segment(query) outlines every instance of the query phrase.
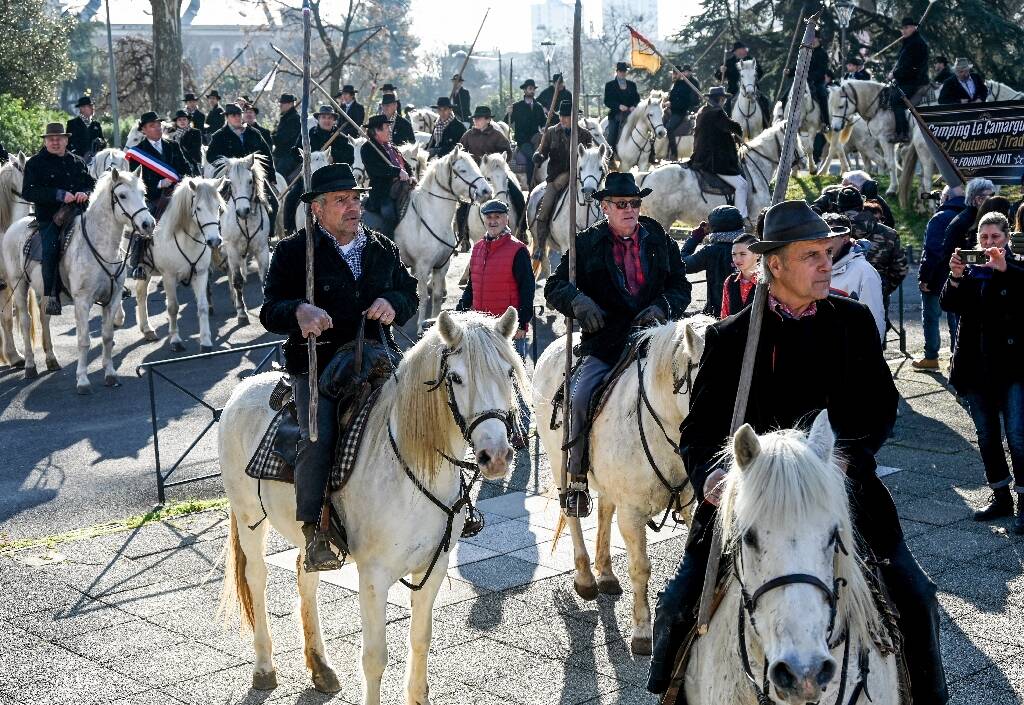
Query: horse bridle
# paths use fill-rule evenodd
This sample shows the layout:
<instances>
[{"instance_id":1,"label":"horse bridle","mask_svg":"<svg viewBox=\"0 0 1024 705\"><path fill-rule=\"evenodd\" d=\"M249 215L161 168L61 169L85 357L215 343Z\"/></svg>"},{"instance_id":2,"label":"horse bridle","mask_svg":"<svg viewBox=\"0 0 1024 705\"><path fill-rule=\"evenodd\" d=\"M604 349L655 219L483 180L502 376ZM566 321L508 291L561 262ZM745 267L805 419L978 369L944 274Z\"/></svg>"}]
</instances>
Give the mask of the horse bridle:
<instances>
[{"instance_id":1,"label":"horse bridle","mask_svg":"<svg viewBox=\"0 0 1024 705\"><path fill-rule=\"evenodd\" d=\"M644 139L642 143L638 144L634 138L634 133L639 133L644 136L645 132L639 125L634 125L629 134L630 141L642 154L648 142L648 139ZM653 134L655 139L657 127L646 108L644 111L644 116L648 123L652 134ZM659 125L664 129L664 123L660 121Z\"/></svg>"},{"instance_id":2,"label":"horse bridle","mask_svg":"<svg viewBox=\"0 0 1024 705\"><path fill-rule=\"evenodd\" d=\"M464 177L457 171L453 162L450 162L448 166L448 184L446 188L438 178L437 182L452 198L439 195L429 191L427 192L431 196L445 200L454 201L461 203L472 203L474 199L472 195L475 186L477 182L483 180L487 186L487 181L482 175L475 177L472 181ZM467 185L469 193L469 201L464 201L454 190L454 181L455 177Z\"/></svg>"},{"instance_id":3,"label":"horse bridle","mask_svg":"<svg viewBox=\"0 0 1024 705\"><path fill-rule=\"evenodd\" d=\"M857 114L857 96L855 87L844 84L840 89L840 95L844 101L843 111L841 117L841 129L845 128L852 120L850 116L852 102L853 114ZM848 86L853 92L853 98L846 91Z\"/></svg>"}]
</instances>

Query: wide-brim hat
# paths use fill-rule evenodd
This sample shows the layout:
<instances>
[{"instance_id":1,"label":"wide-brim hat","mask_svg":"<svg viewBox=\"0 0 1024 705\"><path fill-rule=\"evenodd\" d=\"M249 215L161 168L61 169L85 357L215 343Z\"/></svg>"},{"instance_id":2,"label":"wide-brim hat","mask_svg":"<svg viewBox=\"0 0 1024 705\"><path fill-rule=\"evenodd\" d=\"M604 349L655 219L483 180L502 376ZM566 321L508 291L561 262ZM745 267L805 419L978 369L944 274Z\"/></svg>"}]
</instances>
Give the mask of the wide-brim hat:
<instances>
[{"instance_id":1,"label":"wide-brim hat","mask_svg":"<svg viewBox=\"0 0 1024 705\"><path fill-rule=\"evenodd\" d=\"M397 87L391 83L386 83L381 87L382 92L393 92L397 91Z\"/></svg>"},{"instance_id":2,"label":"wide-brim hat","mask_svg":"<svg viewBox=\"0 0 1024 705\"><path fill-rule=\"evenodd\" d=\"M708 99L719 98L727 99L732 97L732 94L728 93L723 86L713 86L709 88L708 93L704 94L704 97Z\"/></svg>"},{"instance_id":3,"label":"wide-brim hat","mask_svg":"<svg viewBox=\"0 0 1024 705\"><path fill-rule=\"evenodd\" d=\"M317 111L313 113L314 117L318 117L321 115L328 114L337 117L337 114L332 106L328 105L321 105Z\"/></svg>"},{"instance_id":4,"label":"wide-brim hat","mask_svg":"<svg viewBox=\"0 0 1024 705\"><path fill-rule=\"evenodd\" d=\"M386 105L397 104L398 101L394 94L385 94L381 100L381 106Z\"/></svg>"},{"instance_id":5,"label":"wide-brim hat","mask_svg":"<svg viewBox=\"0 0 1024 705\"><path fill-rule=\"evenodd\" d=\"M341 94L348 93L354 95L359 92L350 84L344 84L339 92Z\"/></svg>"},{"instance_id":6,"label":"wide-brim hat","mask_svg":"<svg viewBox=\"0 0 1024 705\"><path fill-rule=\"evenodd\" d=\"M734 51L738 49L743 49L748 48L746 44L741 41L735 41L732 46L732 50Z\"/></svg>"},{"instance_id":7,"label":"wide-brim hat","mask_svg":"<svg viewBox=\"0 0 1024 705\"><path fill-rule=\"evenodd\" d=\"M493 118L492 112L489 106L482 105L475 108L472 118Z\"/></svg>"},{"instance_id":8,"label":"wide-brim hat","mask_svg":"<svg viewBox=\"0 0 1024 705\"><path fill-rule=\"evenodd\" d=\"M47 123L44 133L40 137L44 138L50 136L61 136L70 137L70 133L66 131L64 124L57 122Z\"/></svg>"},{"instance_id":9,"label":"wide-brim hat","mask_svg":"<svg viewBox=\"0 0 1024 705\"><path fill-rule=\"evenodd\" d=\"M213 97L214 98L221 99L221 97L218 91L216 90L212 90L204 97L209 98Z\"/></svg>"},{"instance_id":10,"label":"wide-brim hat","mask_svg":"<svg viewBox=\"0 0 1024 705\"><path fill-rule=\"evenodd\" d=\"M147 124L154 122L161 122L159 115L154 111L147 111L141 115L138 124L138 129L142 129Z\"/></svg>"},{"instance_id":11,"label":"wide-brim hat","mask_svg":"<svg viewBox=\"0 0 1024 705\"><path fill-rule=\"evenodd\" d=\"M918 20L910 16L906 16L900 20L900 27L911 26L917 27L919 24Z\"/></svg>"},{"instance_id":12,"label":"wide-brim hat","mask_svg":"<svg viewBox=\"0 0 1024 705\"><path fill-rule=\"evenodd\" d=\"M92 106L93 104L91 97L86 95L79 98L75 105L76 109L85 106Z\"/></svg>"},{"instance_id":13,"label":"wide-brim hat","mask_svg":"<svg viewBox=\"0 0 1024 705\"><path fill-rule=\"evenodd\" d=\"M639 188L636 184L634 176L631 172L610 172L606 178L604 187L593 194L592 199L598 202L609 197L635 197L644 198L653 192L652 188Z\"/></svg>"},{"instance_id":14,"label":"wide-brim hat","mask_svg":"<svg viewBox=\"0 0 1024 705\"><path fill-rule=\"evenodd\" d=\"M858 66L863 66L865 62L863 57L857 55L853 55L846 58L846 64L852 64Z\"/></svg>"},{"instance_id":15,"label":"wide-brim hat","mask_svg":"<svg viewBox=\"0 0 1024 705\"><path fill-rule=\"evenodd\" d=\"M529 87L534 87L535 89L537 85L534 79L528 79L519 86L520 90L524 90Z\"/></svg>"},{"instance_id":16,"label":"wide-brim hat","mask_svg":"<svg viewBox=\"0 0 1024 705\"><path fill-rule=\"evenodd\" d=\"M450 98L446 96L442 96L437 98L437 104L430 106L435 109L446 108L453 108L453 106Z\"/></svg>"},{"instance_id":17,"label":"wide-brim hat","mask_svg":"<svg viewBox=\"0 0 1024 705\"><path fill-rule=\"evenodd\" d=\"M620 61L616 63L616 71L629 71L629 66L625 61Z\"/></svg>"},{"instance_id":18,"label":"wide-brim hat","mask_svg":"<svg viewBox=\"0 0 1024 705\"><path fill-rule=\"evenodd\" d=\"M955 72L972 69L973 65L967 58L963 57L957 57L951 69Z\"/></svg>"},{"instance_id":19,"label":"wide-brim hat","mask_svg":"<svg viewBox=\"0 0 1024 705\"><path fill-rule=\"evenodd\" d=\"M301 200L308 203L319 195L329 193L341 191L368 191L369 189L358 185L350 165L345 163L328 164L313 172L310 183L310 190L301 195Z\"/></svg>"},{"instance_id":20,"label":"wide-brim hat","mask_svg":"<svg viewBox=\"0 0 1024 705\"><path fill-rule=\"evenodd\" d=\"M941 63L948 66L949 62L948 57L942 55L938 55L932 60L936 63Z\"/></svg>"},{"instance_id":21,"label":"wide-brim hat","mask_svg":"<svg viewBox=\"0 0 1024 705\"><path fill-rule=\"evenodd\" d=\"M453 73L451 80L454 81L461 81L463 80L460 73L455 73L454 75Z\"/></svg>"},{"instance_id":22,"label":"wide-brim hat","mask_svg":"<svg viewBox=\"0 0 1024 705\"><path fill-rule=\"evenodd\" d=\"M198 101L198 99L194 93L185 93L184 98L183 96L182 102L194 101Z\"/></svg>"},{"instance_id":23,"label":"wide-brim hat","mask_svg":"<svg viewBox=\"0 0 1024 705\"><path fill-rule=\"evenodd\" d=\"M232 103L225 106L224 111L224 115L241 115L242 113L241 107L236 104Z\"/></svg>"},{"instance_id":24,"label":"wide-brim hat","mask_svg":"<svg viewBox=\"0 0 1024 705\"><path fill-rule=\"evenodd\" d=\"M765 214L763 233L760 241L751 244L749 249L756 254L763 254L780 248L795 242L826 239L843 233L833 231L821 216L814 212L804 200L790 200L781 202L770 207Z\"/></svg>"},{"instance_id":25,"label":"wide-brim hat","mask_svg":"<svg viewBox=\"0 0 1024 705\"><path fill-rule=\"evenodd\" d=\"M173 120L176 120L182 118L189 119L188 113L184 110L179 109L175 112Z\"/></svg>"},{"instance_id":26,"label":"wide-brim hat","mask_svg":"<svg viewBox=\"0 0 1024 705\"><path fill-rule=\"evenodd\" d=\"M296 97L292 94L288 93L284 93L279 96L278 103L293 103L297 102Z\"/></svg>"},{"instance_id":27,"label":"wide-brim hat","mask_svg":"<svg viewBox=\"0 0 1024 705\"><path fill-rule=\"evenodd\" d=\"M509 206L503 201L499 199L490 199L481 206L480 210L481 214L500 213L509 213Z\"/></svg>"},{"instance_id":28,"label":"wide-brim hat","mask_svg":"<svg viewBox=\"0 0 1024 705\"><path fill-rule=\"evenodd\" d=\"M564 100L559 103L558 112L558 116L572 117L572 110L571 101L567 100Z\"/></svg>"},{"instance_id":29,"label":"wide-brim hat","mask_svg":"<svg viewBox=\"0 0 1024 705\"><path fill-rule=\"evenodd\" d=\"M551 78L549 82L553 84L558 82L559 81L563 81L563 74L559 73L555 73Z\"/></svg>"},{"instance_id":30,"label":"wide-brim hat","mask_svg":"<svg viewBox=\"0 0 1024 705\"><path fill-rule=\"evenodd\" d=\"M391 123L385 115L374 115L369 118L365 127L366 130L375 130Z\"/></svg>"}]
</instances>

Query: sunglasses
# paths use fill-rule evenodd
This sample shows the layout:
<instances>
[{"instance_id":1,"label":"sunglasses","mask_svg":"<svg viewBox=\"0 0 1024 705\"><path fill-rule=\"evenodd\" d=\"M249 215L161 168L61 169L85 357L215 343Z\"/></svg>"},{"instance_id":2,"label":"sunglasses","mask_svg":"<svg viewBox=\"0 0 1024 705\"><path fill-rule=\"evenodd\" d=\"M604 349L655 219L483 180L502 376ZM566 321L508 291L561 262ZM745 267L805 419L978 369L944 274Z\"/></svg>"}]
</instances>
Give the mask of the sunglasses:
<instances>
[{"instance_id":1,"label":"sunglasses","mask_svg":"<svg viewBox=\"0 0 1024 705\"><path fill-rule=\"evenodd\" d=\"M642 199L630 199L632 200L616 201L606 201L609 205L613 206L619 210L623 210L628 207L639 210L642 204Z\"/></svg>"}]
</instances>

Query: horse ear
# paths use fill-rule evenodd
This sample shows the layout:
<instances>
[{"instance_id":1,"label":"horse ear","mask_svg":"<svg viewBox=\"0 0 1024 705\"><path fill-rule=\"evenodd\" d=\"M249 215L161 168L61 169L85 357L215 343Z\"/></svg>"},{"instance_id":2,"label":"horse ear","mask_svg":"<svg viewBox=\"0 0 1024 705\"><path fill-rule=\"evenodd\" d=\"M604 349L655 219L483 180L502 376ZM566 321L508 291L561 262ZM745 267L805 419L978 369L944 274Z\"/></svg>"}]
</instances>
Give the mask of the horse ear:
<instances>
[{"instance_id":1,"label":"horse ear","mask_svg":"<svg viewBox=\"0 0 1024 705\"><path fill-rule=\"evenodd\" d=\"M119 173L116 167L115 167L111 169L111 177L114 182L115 180L115 182L119 180Z\"/></svg>"},{"instance_id":2,"label":"horse ear","mask_svg":"<svg viewBox=\"0 0 1024 705\"><path fill-rule=\"evenodd\" d=\"M219 193L224 186L226 181L226 177L221 177L215 180L215 188Z\"/></svg>"},{"instance_id":3,"label":"horse ear","mask_svg":"<svg viewBox=\"0 0 1024 705\"><path fill-rule=\"evenodd\" d=\"M745 423L736 433L733 439L733 454L738 464L741 469L746 469L752 461L756 459L761 452L761 446L757 435L749 424Z\"/></svg>"},{"instance_id":4,"label":"horse ear","mask_svg":"<svg viewBox=\"0 0 1024 705\"><path fill-rule=\"evenodd\" d=\"M191 179L186 182L191 190L194 192L197 191L197 182Z\"/></svg>"},{"instance_id":5,"label":"horse ear","mask_svg":"<svg viewBox=\"0 0 1024 705\"><path fill-rule=\"evenodd\" d=\"M580 157L583 157L585 153L586 149L585 145L581 142L578 145L578 152Z\"/></svg>"},{"instance_id":6,"label":"horse ear","mask_svg":"<svg viewBox=\"0 0 1024 705\"><path fill-rule=\"evenodd\" d=\"M515 332L518 325L518 314L516 309L511 304L494 325L494 330L507 339L511 339Z\"/></svg>"},{"instance_id":7,"label":"horse ear","mask_svg":"<svg viewBox=\"0 0 1024 705\"><path fill-rule=\"evenodd\" d=\"M461 343L463 335L463 329L448 311L442 311L437 318L437 324L439 333L442 339L449 348L455 348Z\"/></svg>"},{"instance_id":8,"label":"horse ear","mask_svg":"<svg viewBox=\"0 0 1024 705\"><path fill-rule=\"evenodd\" d=\"M823 409L816 417L808 434L808 443L821 460L828 463L832 459L835 443L835 436L831 426L827 409Z\"/></svg>"},{"instance_id":9,"label":"horse ear","mask_svg":"<svg viewBox=\"0 0 1024 705\"><path fill-rule=\"evenodd\" d=\"M702 340L690 324L686 323L684 327L684 342L686 350L691 352L698 350L702 344Z\"/></svg>"}]
</instances>

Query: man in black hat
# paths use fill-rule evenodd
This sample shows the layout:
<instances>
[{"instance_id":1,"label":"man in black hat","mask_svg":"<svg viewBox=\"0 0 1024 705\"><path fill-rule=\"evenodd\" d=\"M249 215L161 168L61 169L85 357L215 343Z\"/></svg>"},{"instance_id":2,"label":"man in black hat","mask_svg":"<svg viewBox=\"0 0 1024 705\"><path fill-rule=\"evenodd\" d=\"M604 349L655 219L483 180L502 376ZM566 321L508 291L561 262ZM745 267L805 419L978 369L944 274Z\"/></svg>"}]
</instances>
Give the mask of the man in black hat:
<instances>
[{"instance_id":1,"label":"man in black hat","mask_svg":"<svg viewBox=\"0 0 1024 705\"><path fill-rule=\"evenodd\" d=\"M909 124L901 93L916 107L926 95L929 86L928 69L929 47L918 31L918 21L911 17L905 17L901 22L900 30L902 37L900 51L890 76L895 82L899 90L893 90L890 99L890 107L893 111L895 119L895 131L889 141L894 143L909 142Z\"/></svg>"},{"instance_id":2,"label":"man in black hat","mask_svg":"<svg viewBox=\"0 0 1024 705\"><path fill-rule=\"evenodd\" d=\"M730 96L738 95L740 84L739 62L748 59L753 59L746 44L741 41L735 41L732 46L732 51L726 59L724 64L715 71L715 78L725 83L725 87ZM760 62L757 62L756 77L756 83L758 84L763 75L763 69ZM731 110L731 104L728 104L726 110Z\"/></svg>"},{"instance_id":3,"label":"man in black hat","mask_svg":"<svg viewBox=\"0 0 1024 705\"><path fill-rule=\"evenodd\" d=\"M460 142L479 164L485 154L503 153L507 160L511 153L511 145L509 141L502 133L495 129L492 123L492 113L489 105L477 106L472 115L473 126L462 135Z\"/></svg>"},{"instance_id":4,"label":"man in black hat","mask_svg":"<svg viewBox=\"0 0 1024 705\"><path fill-rule=\"evenodd\" d=\"M381 115L385 116L391 126L391 141L394 145L398 146L415 142L415 132L410 121L399 113L400 105L393 94L385 94L381 102Z\"/></svg>"},{"instance_id":5,"label":"man in black hat","mask_svg":"<svg viewBox=\"0 0 1024 705\"><path fill-rule=\"evenodd\" d=\"M415 183L413 168L402 156L391 140L391 124L385 115L371 116L366 126L366 130L369 140L362 145L360 152L370 184L370 192L365 204L366 210L376 215L380 223L378 229L388 237L392 236L401 214L402 207Z\"/></svg>"},{"instance_id":6,"label":"man in black hat","mask_svg":"<svg viewBox=\"0 0 1024 705\"><path fill-rule=\"evenodd\" d=\"M337 431L336 407L323 397L317 405L318 439L314 442L308 437L309 395L307 344L305 338L317 336L318 376L341 346L355 339L364 313L366 318L365 338L378 341L382 336L397 350L391 326L404 324L418 309L416 282L401 261L397 246L380 234L362 226L360 192L349 164L330 164L313 172L310 190L302 195L302 200L311 204L314 219L304 230L282 240L274 250L264 287L264 303L260 312L260 321L269 332L289 336L284 346L285 366L292 383L298 419L304 438L295 466L296 520L301 522L306 545L304 569L309 572L336 569L341 565L318 526L324 502L327 481L333 461ZM306 299L306 237L314 237L314 300Z\"/></svg>"},{"instance_id":7,"label":"man in black hat","mask_svg":"<svg viewBox=\"0 0 1024 705\"><path fill-rule=\"evenodd\" d=\"M186 92L183 98L183 102L185 105L185 110L190 120L191 126L199 131L202 136L205 126L205 114L198 109L198 99L194 93Z\"/></svg>"},{"instance_id":8,"label":"man in black hat","mask_svg":"<svg viewBox=\"0 0 1024 705\"><path fill-rule=\"evenodd\" d=\"M669 137L669 156L674 160L678 158L677 151L678 138L689 134L690 114L698 110L702 102L702 95L692 87L691 83L699 89L701 82L693 75L690 64L683 64L678 73L674 67L671 71L673 83L669 94L670 112L666 127Z\"/></svg>"},{"instance_id":9,"label":"man in black hat","mask_svg":"<svg viewBox=\"0 0 1024 705\"><path fill-rule=\"evenodd\" d=\"M68 150L81 158L88 164L96 152L105 147L103 136L102 127L99 122L93 119L94 109L90 96L82 96L76 103L75 107L79 110L79 115L67 122L66 130L70 135Z\"/></svg>"},{"instance_id":10,"label":"man in black hat","mask_svg":"<svg viewBox=\"0 0 1024 705\"><path fill-rule=\"evenodd\" d=\"M293 178L300 162L293 152L294 145L301 139L301 119L295 107L296 102L295 95L288 93L284 93L279 98L280 115L277 127L272 136L272 151L277 169L289 181Z\"/></svg>"},{"instance_id":11,"label":"man in black hat","mask_svg":"<svg viewBox=\"0 0 1024 705\"><path fill-rule=\"evenodd\" d=\"M605 84L603 102L608 111L608 121L606 129L606 137L613 150L617 150L617 143L621 130L629 114L640 103L640 96L635 82L626 79L626 73L629 67L626 63L621 61L616 63L615 77Z\"/></svg>"},{"instance_id":12,"label":"man in black hat","mask_svg":"<svg viewBox=\"0 0 1024 705\"><path fill-rule=\"evenodd\" d=\"M572 102L572 93L566 88L562 73L555 73L550 80L550 85L543 90L536 98L547 115L545 127L554 126L559 120L559 109L563 102Z\"/></svg>"},{"instance_id":13,"label":"man in black hat","mask_svg":"<svg viewBox=\"0 0 1024 705\"><path fill-rule=\"evenodd\" d=\"M570 176L569 171L572 116L571 102L563 101L559 107L559 123L545 129L539 145L533 156L533 163L539 166L546 158L548 161L545 189L540 199L531 232L539 245L538 251L543 251L548 235L551 217L561 195L569 184ZM589 131L580 129L578 133L579 144L588 147L592 146L593 138Z\"/></svg>"},{"instance_id":14,"label":"man in black hat","mask_svg":"<svg viewBox=\"0 0 1024 705\"><path fill-rule=\"evenodd\" d=\"M822 124L825 131L829 130L831 126L830 114L828 104L827 76L830 72L828 53L822 44L820 32L815 31L812 41L812 50L808 68L807 83L809 92L819 108ZM815 154L815 159L819 158Z\"/></svg>"},{"instance_id":15,"label":"man in black hat","mask_svg":"<svg viewBox=\"0 0 1024 705\"><path fill-rule=\"evenodd\" d=\"M942 85L937 100L938 104L957 104L979 102L986 102L988 95L988 89L984 79L981 74L975 72L973 64L966 57L958 57L955 61L953 67L953 77L945 81Z\"/></svg>"},{"instance_id":16,"label":"man in black hat","mask_svg":"<svg viewBox=\"0 0 1024 705\"><path fill-rule=\"evenodd\" d=\"M632 173L611 172L607 177L604 188L594 193L593 199L600 202L605 218L576 236L576 284L569 282L568 258L563 258L557 269L547 280L545 294L547 303L561 313L579 320L583 332L578 351L581 360L572 380L569 413L569 487L565 489L564 511L567 515L583 517L590 514L590 499L586 487L587 440L578 436L585 430L591 394L624 351L634 329L681 318L691 300L691 286L685 276L678 247L656 220L640 215L642 199L651 193L651 188L638 189Z\"/></svg>"},{"instance_id":17,"label":"man in black hat","mask_svg":"<svg viewBox=\"0 0 1024 705\"><path fill-rule=\"evenodd\" d=\"M520 88L523 92L523 98L513 104L509 113L505 117L505 121L511 125L517 146L516 150L525 164L528 186L533 187L533 167L532 156L539 143L542 131L546 123L545 110L540 101L535 98L536 82L532 79L528 79L521 84Z\"/></svg>"},{"instance_id":18,"label":"man in black hat","mask_svg":"<svg viewBox=\"0 0 1024 705\"><path fill-rule=\"evenodd\" d=\"M95 183L84 161L67 150L70 135L61 123L48 123L42 137L45 145L26 162L23 177L22 196L34 206L34 214L40 232L42 247L41 267L46 299L45 311L47 315L60 315L59 239L61 227L54 223L54 218L64 205L85 208Z\"/></svg>"},{"instance_id":19,"label":"man in black hat","mask_svg":"<svg viewBox=\"0 0 1024 705\"><path fill-rule=\"evenodd\" d=\"M932 69L934 73L932 79L932 83L939 87L947 80L953 77L953 72L949 65L949 61L947 57L943 55L938 55L933 61Z\"/></svg>"},{"instance_id":20,"label":"man in black hat","mask_svg":"<svg viewBox=\"0 0 1024 705\"><path fill-rule=\"evenodd\" d=\"M715 174L735 189L735 205L744 218L748 218L747 203L748 185L740 167L738 153L738 145L742 143L742 127L726 114L724 105L729 96L721 86L713 86L705 96L708 102L698 110L695 121L693 151L689 164L691 168L702 170Z\"/></svg>"},{"instance_id":21,"label":"man in black hat","mask_svg":"<svg viewBox=\"0 0 1024 705\"><path fill-rule=\"evenodd\" d=\"M221 158L243 158L253 154L263 155L267 176L266 195L270 209L271 235L273 235L273 229L279 206L278 198L270 184L274 184L275 162L269 145L260 133L246 126L242 120L242 110L235 104L230 104L224 109L225 125L211 136L206 155L207 164L215 165Z\"/></svg>"},{"instance_id":22,"label":"man in black hat","mask_svg":"<svg viewBox=\"0 0 1024 705\"><path fill-rule=\"evenodd\" d=\"M464 86L464 81L461 75L457 73L452 76L452 86L453 108L456 118L464 123L469 123L471 114L471 110L470 93Z\"/></svg>"},{"instance_id":23,"label":"man in black hat","mask_svg":"<svg viewBox=\"0 0 1024 705\"><path fill-rule=\"evenodd\" d=\"M221 98L217 90L212 90L207 94L206 98L210 108L207 114L204 129L204 133L208 142L212 139L213 134L224 127L226 112L220 105Z\"/></svg>"},{"instance_id":24,"label":"man in black hat","mask_svg":"<svg viewBox=\"0 0 1024 705\"><path fill-rule=\"evenodd\" d=\"M318 123L308 131L310 151L320 151L339 129L336 120L337 115L330 105L322 105L314 115ZM285 209L283 225L286 232L293 232L296 224L296 212L303 189L302 179L297 179L285 198ZM345 135L341 134L330 143L331 162L335 164L352 164L354 160L354 147ZM300 136L293 147L293 154L300 165L303 146Z\"/></svg>"},{"instance_id":25,"label":"man in black hat","mask_svg":"<svg viewBox=\"0 0 1024 705\"><path fill-rule=\"evenodd\" d=\"M191 167L190 172L197 175L201 173L202 157L202 135L200 131L191 126L191 118L185 110L178 110L174 117L175 130L170 139L178 143L184 155L189 162Z\"/></svg>"},{"instance_id":26,"label":"man in black hat","mask_svg":"<svg viewBox=\"0 0 1024 705\"><path fill-rule=\"evenodd\" d=\"M466 130L461 121L455 119L452 102L448 96L440 96L432 107L439 115L432 131L431 137L426 146L430 158L440 158L449 153L459 142Z\"/></svg>"},{"instance_id":27,"label":"man in black hat","mask_svg":"<svg viewBox=\"0 0 1024 705\"><path fill-rule=\"evenodd\" d=\"M259 124L259 110L257 106L250 101L239 104L243 111L243 122L248 128L256 130L268 145L272 145L273 137L270 130Z\"/></svg>"},{"instance_id":28,"label":"man in black hat","mask_svg":"<svg viewBox=\"0 0 1024 705\"><path fill-rule=\"evenodd\" d=\"M948 699L939 649L939 621L935 587L907 549L892 498L876 473L875 456L895 424L898 395L869 309L854 300L830 295L834 231L803 201L785 201L771 207L765 214L763 240L750 245L750 250L762 255L762 280L769 286L745 420L758 433L799 426L825 409L837 437L836 448L849 482L850 503L859 536L881 564L881 571L899 614L914 702L942 704ZM710 547L712 528L726 467L720 452L727 441L752 310L750 306L710 327L705 334L705 347L691 393L690 411L681 427L680 451L698 502L682 562L658 599L654 629L655 639L648 689L658 694L667 688L678 650L694 625ZM816 382L843 379L843 386Z\"/></svg>"},{"instance_id":29,"label":"man in black hat","mask_svg":"<svg viewBox=\"0 0 1024 705\"><path fill-rule=\"evenodd\" d=\"M856 55L852 55L847 58L845 66L846 70L842 76L842 80L846 80L850 79L857 80L872 80L870 72L865 67L865 63L863 57Z\"/></svg>"},{"instance_id":30,"label":"man in black hat","mask_svg":"<svg viewBox=\"0 0 1024 705\"><path fill-rule=\"evenodd\" d=\"M335 97L342 109L355 125L363 125L365 121L365 110L364 106L356 101L357 90L350 84L345 84ZM359 132L354 125L339 117L340 123L340 128L344 134L348 135L354 138L360 137Z\"/></svg>"}]
</instances>

